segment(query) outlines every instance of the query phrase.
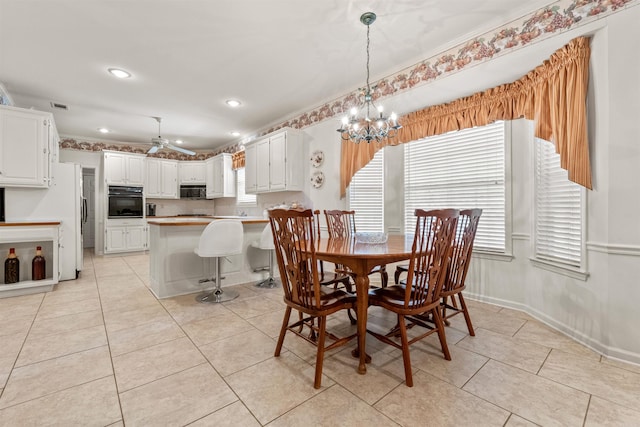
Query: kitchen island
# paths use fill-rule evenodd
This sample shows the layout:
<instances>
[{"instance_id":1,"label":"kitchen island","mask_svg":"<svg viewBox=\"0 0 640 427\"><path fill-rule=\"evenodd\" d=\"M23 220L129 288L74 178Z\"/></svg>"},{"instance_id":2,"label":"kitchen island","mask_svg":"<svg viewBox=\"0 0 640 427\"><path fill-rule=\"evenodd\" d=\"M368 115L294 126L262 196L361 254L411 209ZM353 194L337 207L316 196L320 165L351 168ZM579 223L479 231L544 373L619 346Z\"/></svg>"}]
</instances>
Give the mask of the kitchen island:
<instances>
[{"instance_id":1,"label":"kitchen island","mask_svg":"<svg viewBox=\"0 0 640 427\"><path fill-rule=\"evenodd\" d=\"M262 280L265 272L254 273L254 269L268 266L268 252L250 246L252 242L258 240L269 220L259 217L177 217L148 219L150 238L150 283L152 292L159 298L164 298L214 289L214 282L199 283L199 279L215 277L215 258L201 258L193 252L198 245L200 236L207 225L216 219L233 218L242 221L244 230L243 249L242 254L226 257L222 261L221 273L224 278L222 282L222 287Z\"/></svg>"}]
</instances>

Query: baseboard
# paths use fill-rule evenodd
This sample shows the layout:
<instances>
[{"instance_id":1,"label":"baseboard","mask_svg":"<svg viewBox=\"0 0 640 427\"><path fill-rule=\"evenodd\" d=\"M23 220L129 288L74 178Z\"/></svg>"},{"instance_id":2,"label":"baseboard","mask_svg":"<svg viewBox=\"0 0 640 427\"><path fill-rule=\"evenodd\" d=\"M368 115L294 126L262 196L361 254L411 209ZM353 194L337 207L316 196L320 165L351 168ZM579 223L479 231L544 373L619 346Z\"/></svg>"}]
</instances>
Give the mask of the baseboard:
<instances>
[{"instance_id":1,"label":"baseboard","mask_svg":"<svg viewBox=\"0 0 640 427\"><path fill-rule=\"evenodd\" d=\"M640 365L640 354L632 352L615 347L608 346L559 322L542 312L534 309L524 304L478 294L471 293L464 291L465 298L481 302L521 311L531 316L542 323L598 353L613 359L637 365Z\"/></svg>"}]
</instances>

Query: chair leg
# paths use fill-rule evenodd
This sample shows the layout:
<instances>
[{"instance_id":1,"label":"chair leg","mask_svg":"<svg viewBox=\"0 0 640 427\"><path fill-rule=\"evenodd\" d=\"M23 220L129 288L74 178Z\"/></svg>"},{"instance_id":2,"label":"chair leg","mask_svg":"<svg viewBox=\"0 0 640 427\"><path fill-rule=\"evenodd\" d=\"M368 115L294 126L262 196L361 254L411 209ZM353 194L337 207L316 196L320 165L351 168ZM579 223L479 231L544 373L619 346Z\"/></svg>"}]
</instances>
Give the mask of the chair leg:
<instances>
[{"instance_id":1,"label":"chair leg","mask_svg":"<svg viewBox=\"0 0 640 427\"><path fill-rule=\"evenodd\" d=\"M352 309L347 309L347 313L350 320L350 322L352 325L356 325L357 323L357 317L355 317L352 313Z\"/></svg>"},{"instance_id":2,"label":"chair leg","mask_svg":"<svg viewBox=\"0 0 640 427\"><path fill-rule=\"evenodd\" d=\"M284 339L287 329L289 322L291 311L291 307L287 306L286 308L284 317L280 333L275 351L274 357L278 357L280 354Z\"/></svg>"},{"instance_id":3,"label":"chair leg","mask_svg":"<svg viewBox=\"0 0 640 427\"><path fill-rule=\"evenodd\" d=\"M381 267L380 265L381 282L381 286L384 288L387 287L388 283L388 274L386 270L386 265L382 265Z\"/></svg>"},{"instance_id":4,"label":"chair leg","mask_svg":"<svg viewBox=\"0 0 640 427\"><path fill-rule=\"evenodd\" d=\"M395 284L398 284L399 282L400 276L402 272L403 271L397 268L396 269L394 273L394 278Z\"/></svg>"},{"instance_id":5,"label":"chair leg","mask_svg":"<svg viewBox=\"0 0 640 427\"><path fill-rule=\"evenodd\" d=\"M461 307L463 312L470 336L475 336L475 334L467 307L467 306L462 295L462 293L458 293L458 295L460 302Z\"/></svg>"},{"instance_id":6,"label":"chair leg","mask_svg":"<svg viewBox=\"0 0 640 427\"><path fill-rule=\"evenodd\" d=\"M407 334L407 330L404 316L398 314L398 323L400 331L402 348L404 367L406 383L407 387L412 387L413 385L411 366L409 347Z\"/></svg>"},{"instance_id":7,"label":"chair leg","mask_svg":"<svg viewBox=\"0 0 640 427\"><path fill-rule=\"evenodd\" d=\"M315 373L314 388L319 389L321 386L322 373L324 353L325 342L326 328L326 316L322 316L318 318L319 328L319 334L317 344L317 349L316 366Z\"/></svg>"},{"instance_id":8,"label":"chair leg","mask_svg":"<svg viewBox=\"0 0 640 427\"><path fill-rule=\"evenodd\" d=\"M442 298L441 309L442 307L442 317L443 321L446 326L450 326L450 323L446 317L446 308L448 297L449 296L446 296ZM452 296L452 300L454 299Z\"/></svg>"},{"instance_id":9,"label":"chair leg","mask_svg":"<svg viewBox=\"0 0 640 427\"><path fill-rule=\"evenodd\" d=\"M444 327L444 323L443 323L439 307L435 307L432 311L433 315L433 318L437 328L439 338L444 355L446 360L451 360L451 357L446 340L446 337Z\"/></svg>"}]
</instances>

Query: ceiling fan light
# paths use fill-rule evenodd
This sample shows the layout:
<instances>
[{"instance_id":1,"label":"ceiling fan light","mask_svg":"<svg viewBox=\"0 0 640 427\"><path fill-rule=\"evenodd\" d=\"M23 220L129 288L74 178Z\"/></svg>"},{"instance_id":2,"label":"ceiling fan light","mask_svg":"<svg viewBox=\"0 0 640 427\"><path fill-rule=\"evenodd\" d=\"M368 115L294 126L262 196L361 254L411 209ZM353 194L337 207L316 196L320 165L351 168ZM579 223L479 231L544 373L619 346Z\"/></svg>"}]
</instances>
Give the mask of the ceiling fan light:
<instances>
[{"instance_id":1,"label":"ceiling fan light","mask_svg":"<svg viewBox=\"0 0 640 427\"><path fill-rule=\"evenodd\" d=\"M109 67L108 72L114 76L121 79L125 79L131 77L131 73L128 72L124 70L116 68L110 68Z\"/></svg>"}]
</instances>

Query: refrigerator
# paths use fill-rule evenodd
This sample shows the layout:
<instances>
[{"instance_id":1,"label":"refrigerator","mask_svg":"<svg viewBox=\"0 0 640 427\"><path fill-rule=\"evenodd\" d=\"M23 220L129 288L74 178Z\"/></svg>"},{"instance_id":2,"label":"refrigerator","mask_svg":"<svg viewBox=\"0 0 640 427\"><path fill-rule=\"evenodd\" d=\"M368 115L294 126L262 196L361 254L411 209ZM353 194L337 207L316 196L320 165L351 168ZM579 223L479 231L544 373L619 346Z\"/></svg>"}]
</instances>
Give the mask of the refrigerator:
<instances>
[{"instance_id":1,"label":"refrigerator","mask_svg":"<svg viewBox=\"0 0 640 427\"><path fill-rule=\"evenodd\" d=\"M82 175L81 165L70 163L53 163L52 168L52 183L48 189L13 188L5 188L5 217L7 222L18 221L60 221L59 263L60 281L76 279L83 266L83 227L87 217L87 209L86 200L83 196Z\"/></svg>"}]
</instances>

